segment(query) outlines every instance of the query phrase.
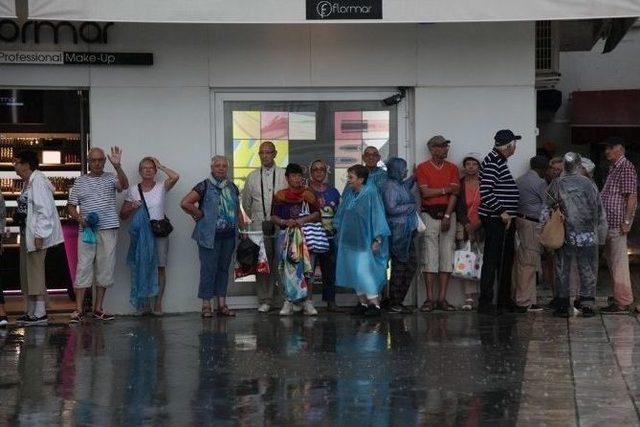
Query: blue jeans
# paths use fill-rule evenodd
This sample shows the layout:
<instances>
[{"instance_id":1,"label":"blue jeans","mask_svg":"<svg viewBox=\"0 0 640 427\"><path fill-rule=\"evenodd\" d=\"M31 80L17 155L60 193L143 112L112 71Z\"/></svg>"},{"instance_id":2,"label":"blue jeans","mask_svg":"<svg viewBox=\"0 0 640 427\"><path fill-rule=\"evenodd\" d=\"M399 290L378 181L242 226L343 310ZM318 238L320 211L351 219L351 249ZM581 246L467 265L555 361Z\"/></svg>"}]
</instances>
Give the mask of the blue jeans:
<instances>
[{"instance_id":1,"label":"blue jeans","mask_svg":"<svg viewBox=\"0 0 640 427\"><path fill-rule=\"evenodd\" d=\"M225 297L227 292L229 269L233 253L236 243L236 234L228 237L222 237L216 236L213 250L199 246L200 272L200 281L199 285L198 298L209 300L214 297Z\"/></svg>"}]
</instances>

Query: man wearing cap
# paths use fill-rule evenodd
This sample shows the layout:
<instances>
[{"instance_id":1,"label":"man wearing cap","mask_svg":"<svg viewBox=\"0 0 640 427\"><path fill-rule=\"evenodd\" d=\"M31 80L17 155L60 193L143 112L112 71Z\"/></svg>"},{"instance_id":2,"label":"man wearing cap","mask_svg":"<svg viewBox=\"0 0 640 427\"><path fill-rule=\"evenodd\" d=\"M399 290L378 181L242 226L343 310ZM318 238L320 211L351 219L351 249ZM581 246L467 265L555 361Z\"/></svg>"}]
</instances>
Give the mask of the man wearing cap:
<instances>
[{"instance_id":1,"label":"man wearing cap","mask_svg":"<svg viewBox=\"0 0 640 427\"><path fill-rule=\"evenodd\" d=\"M637 177L635 167L625 156L624 139L612 136L604 141L606 158L611 164L601 195L608 223L609 229L605 246L605 254L608 264L613 284L613 300L608 307L603 308L600 312L610 314L628 312L633 302L633 295L631 285L627 241L627 236L632 226L637 203Z\"/></svg>"},{"instance_id":2,"label":"man wearing cap","mask_svg":"<svg viewBox=\"0 0 640 427\"><path fill-rule=\"evenodd\" d=\"M424 312L429 312L435 309L450 311L456 310L446 299L447 288L453 264L453 254L455 247L455 228L456 220L455 215L456 199L459 192L459 182L458 169L453 163L446 161L450 142L441 135L437 135L428 140L427 147L431 155L430 159L418 165L415 174L421 197L421 210L420 217L426 226L426 230L421 237L420 249L423 273L427 292L427 297L420 310ZM434 284L437 279L439 283L439 293L437 299L434 293Z\"/></svg>"},{"instance_id":3,"label":"man wearing cap","mask_svg":"<svg viewBox=\"0 0 640 427\"><path fill-rule=\"evenodd\" d=\"M508 167L507 159L515 153L516 141L521 139L521 135L516 135L510 130L506 129L497 131L494 137L495 144L493 149L485 158L482 164L480 183L481 203L479 213L486 234L482 266L478 312L486 314L495 313L499 314L504 310L511 307L511 273L513 261L515 227L512 226L512 219L518 213L519 192L518 187ZM493 288L496 278L498 282L497 311L493 305L494 292Z\"/></svg>"},{"instance_id":4,"label":"man wearing cap","mask_svg":"<svg viewBox=\"0 0 640 427\"><path fill-rule=\"evenodd\" d=\"M537 304L536 284L537 272L541 271L541 254L542 250L539 240L540 231L539 224L539 217L544 205L547 188L547 184L544 178L548 163L547 157L538 155L530 159L530 170L516 180L519 193L519 203L515 223L518 240L515 251L515 262L513 266L512 291L516 312L541 311L542 307Z\"/></svg>"}]
</instances>

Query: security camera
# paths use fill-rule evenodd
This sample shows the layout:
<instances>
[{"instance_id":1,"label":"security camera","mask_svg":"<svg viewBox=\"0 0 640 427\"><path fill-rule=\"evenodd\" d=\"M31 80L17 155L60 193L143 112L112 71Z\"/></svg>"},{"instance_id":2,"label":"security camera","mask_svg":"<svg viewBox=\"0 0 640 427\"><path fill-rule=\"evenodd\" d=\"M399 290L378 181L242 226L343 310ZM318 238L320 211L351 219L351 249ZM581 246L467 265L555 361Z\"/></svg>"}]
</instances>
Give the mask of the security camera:
<instances>
[{"instance_id":1,"label":"security camera","mask_svg":"<svg viewBox=\"0 0 640 427\"><path fill-rule=\"evenodd\" d=\"M404 88L398 88L399 92L399 93L393 95L384 99L383 98L383 103L388 106L396 105L398 104L405 98L406 94L406 89Z\"/></svg>"}]
</instances>

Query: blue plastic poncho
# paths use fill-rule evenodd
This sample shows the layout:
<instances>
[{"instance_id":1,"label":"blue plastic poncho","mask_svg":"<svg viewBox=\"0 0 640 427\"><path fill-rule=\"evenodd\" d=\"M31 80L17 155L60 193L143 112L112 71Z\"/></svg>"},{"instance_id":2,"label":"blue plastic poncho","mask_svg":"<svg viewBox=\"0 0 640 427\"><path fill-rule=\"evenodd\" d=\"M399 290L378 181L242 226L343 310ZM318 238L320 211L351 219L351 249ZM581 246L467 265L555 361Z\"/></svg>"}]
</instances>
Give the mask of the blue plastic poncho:
<instances>
[{"instance_id":1,"label":"blue plastic poncho","mask_svg":"<svg viewBox=\"0 0 640 427\"><path fill-rule=\"evenodd\" d=\"M388 178L388 173L383 169L377 166L374 170L370 171L367 182L371 181L376 187L379 191L381 187Z\"/></svg>"},{"instance_id":2,"label":"blue plastic poncho","mask_svg":"<svg viewBox=\"0 0 640 427\"><path fill-rule=\"evenodd\" d=\"M159 290L158 285L158 263L155 245L155 237L152 231L148 214L146 209L137 209L133 217L129 228L130 244L127 259L127 263L130 268L130 280L131 284L130 297L130 302L136 309L141 310L147 308L148 298L158 295Z\"/></svg>"},{"instance_id":3,"label":"blue plastic poncho","mask_svg":"<svg viewBox=\"0 0 640 427\"><path fill-rule=\"evenodd\" d=\"M380 190L386 211L387 219L391 232L391 238L390 251L400 262L407 262L409 257L409 249L413 233L417 226L417 218L416 214L417 210L415 199L409 190L413 184L412 180L404 181L407 171L407 164L405 160L400 158L395 157L388 160L387 165L388 180L384 182Z\"/></svg>"},{"instance_id":4,"label":"blue plastic poncho","mask_svg":"<svg viewBox=\"0 0 640 427\"><path fill-rule=\"evenodd\" d=\"M353 191L346 191L342 202L334 218L334 225L338 230L337 241L337 248L336 285L355 289L357 295L378 295L386 282L386 271L388 259L388 237L390 233L385 216L383 204L373 181L368 181L358 194ZM384 240L378 253L374 253L371 247L374 240L377 236L381 236Z\"/></svg>"},{"instance_id":5,"label":"blue plastic poncho","mask_svg":"<svg viewBox=\"0 0 640 427\"><path fill-rule=\"evenodd\" d=\"M97 240L96 233L98 229L99 217L97 213L91 212L93 213L89 213L85 219L85 226L83 230L82 239L83 243L93 244L97 244Z\"/></svg>"}]
</instances>

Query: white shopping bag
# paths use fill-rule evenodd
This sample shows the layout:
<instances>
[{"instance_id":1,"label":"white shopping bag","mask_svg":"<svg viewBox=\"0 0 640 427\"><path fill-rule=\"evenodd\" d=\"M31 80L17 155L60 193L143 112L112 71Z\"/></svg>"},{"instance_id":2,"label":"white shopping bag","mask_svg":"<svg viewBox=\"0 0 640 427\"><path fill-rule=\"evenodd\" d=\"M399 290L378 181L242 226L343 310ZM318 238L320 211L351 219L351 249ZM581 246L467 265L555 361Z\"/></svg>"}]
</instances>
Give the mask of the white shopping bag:
<instances>
[{"instance_id":1,"label":"white shopping bag","mask_svg":"<svg viewBox=\"0 0 640 427\"><path fill-rule=\"evenodd\" d=\"M471 250L471 243L468 241L463 249L454 251L454 262L452 276L458 278L466 280L479 280L478 265L478 255ZM480 265L482 261L480 256Z\"/></svg>"},{"instance_id":2,"label":"white shopping bag","mask_svg":"<svg viewBox=\"0 0 640 427\"><path fill-rule=\"evenodd\" d=\"M481 274L483 263L483 252L479 245L476 244L476 248L475 255L476 253L475 272L475 279L479 281L480 279L481 281Z\"/></svg>"}]
</instances>

